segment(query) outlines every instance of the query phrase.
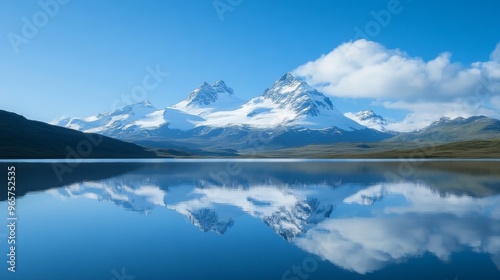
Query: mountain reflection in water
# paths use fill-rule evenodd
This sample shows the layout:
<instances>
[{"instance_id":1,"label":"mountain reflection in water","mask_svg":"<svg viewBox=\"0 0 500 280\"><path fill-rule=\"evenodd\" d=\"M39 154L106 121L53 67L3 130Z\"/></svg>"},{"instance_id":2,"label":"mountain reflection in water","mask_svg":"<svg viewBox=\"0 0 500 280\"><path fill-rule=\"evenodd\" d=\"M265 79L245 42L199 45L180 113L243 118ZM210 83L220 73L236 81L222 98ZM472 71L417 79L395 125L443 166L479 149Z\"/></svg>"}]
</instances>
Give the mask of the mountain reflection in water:
<instances>
[{"instance_id":1,"label":"mountain reflection in water","mask_svg":"<svg viewBox=\"0 0 500 280\"><path fill-rule=\"evenodd\" d=\"M453 253L471 251L490 255L493 263L500 269L500 182L497 163L481 163L488 168L483 168L476 163L427 163L416 169L411 175L395 177L400 167L397 163L323 162L306 162L302 163L238 163L241 170L240 174L217 177L218 172L226 170L226 163L145 164L142 168L108 179L78 182L47 191L61 198L87 198L113 203L129 210L147 214L157 207L165 207L181 214L203 232L213 232L224 236L243 214L259 219L285 240L303 250L344 269L362 274L379 270L389 265L403 262L429 253L446 263Z\"/></svg>"}]
</instances>

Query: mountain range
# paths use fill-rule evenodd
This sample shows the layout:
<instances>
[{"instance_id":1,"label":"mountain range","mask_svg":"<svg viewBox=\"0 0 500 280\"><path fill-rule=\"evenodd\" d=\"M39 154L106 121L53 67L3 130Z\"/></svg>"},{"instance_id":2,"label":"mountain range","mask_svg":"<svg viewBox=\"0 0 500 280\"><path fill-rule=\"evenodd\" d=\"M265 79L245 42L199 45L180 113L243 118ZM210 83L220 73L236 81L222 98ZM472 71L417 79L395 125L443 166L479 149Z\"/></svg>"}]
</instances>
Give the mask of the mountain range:
<instances>
[{"instance_id":1,"label":"mountain range","mask_svg":"<svg viewBox=\"0 0 500 280\"><path fill-rule=\"evenodd\" d=\"M415 142L430 141L440 143L463 141L482 139L494 139L500 137L500 120L490 118L483 116L474 116L467 118L461 118L461 117L453 119L443 117L422 129L407 133L403 133L395 136L388 140L391 142Z\"/></svg>"},{"instance_id":2,"label":"mountain range","mask_svg":"<svg viewBox=\"0 0 500 280\"><path fill-rule=\"evenodd\" d=\"M212 84L203 83L180 102L160 110L147 101L131 104L111 112L107 112L84 118L69 117L60 120L54 125L28 120L21 116L0 110L0 131L3 135L0 144L1 158L60 158L68 155L67 147L76 148L90 137L104 137L104 145L93 147L91 157L115 157L128 158L132 157L211 156L304 156L308 157L368 155L385 157L387 151L392 157L401 151L417 148L413 143L432 143L441 144L478 140L491 142L468 142L458 146L446 146L439 155L454 154L453 149L459 149L461 154L470 157L475 155L468 152L464 154L464 148L469 150L478 143L484 147L481 157L488 151L495 150L500 138L500 121L483 116L456 119L442 118L422 129L410 132L400 132L388 130L392 123L371 110L366 110L355 113L341 113L329 98L288 72L278 79L260 95L247 101L238 98L233 90L221 79ZM273 154L268 152L283 151Z\"/></svg>"},{"instance_id":3,"label":"mountain range","mask_svg":"<svg viewBox=\"0 0 500 280\"><path fill-rule=\"evenodd\" d=\"M228 154L228 155L242 153L253 155L265 151L309 145L328 144L343 142L421 142L432 141L445 143L478 139L492 139L500 136L500 121L482 116L478 116L467 119L442 119L421 130L405 133L388 130L392 123L371 110L366 110L355 113L341 113L329 98L290 73L285 73L260 95L247 101L237 97L233 89L220 80L212 84L203 83L180 102L160 110L147 101L129 105L117 110L84 118L71 117L60 120L57 125L90 133L98 133L114 138L154 148L172 148L181 149L195 153L202 150L211 150Z\"/></svg>"},{"instance_id":4,"label":"mountain range","mask_svg":"<svg viewBox=\"0 0 500 280\"><path fill-rule=\"evenodd\" d=\"M186 99L170 107L157 109L148 101L130 105L115 111L84 118L66 118L59 121L56 125L91 133L98 133L115 138L144 145L155 147L203 148L210 147L221 149L253 150L258 146L268 149L313 144L356 141L375 142L390 138L392 134L367 127L343 115L334 105L330 99L304 82L287 73L278 79L260 95L247 101L238 98L232 89L221 80L212 84L204 83L190 93Z\"/></svg>"}]
</instances>

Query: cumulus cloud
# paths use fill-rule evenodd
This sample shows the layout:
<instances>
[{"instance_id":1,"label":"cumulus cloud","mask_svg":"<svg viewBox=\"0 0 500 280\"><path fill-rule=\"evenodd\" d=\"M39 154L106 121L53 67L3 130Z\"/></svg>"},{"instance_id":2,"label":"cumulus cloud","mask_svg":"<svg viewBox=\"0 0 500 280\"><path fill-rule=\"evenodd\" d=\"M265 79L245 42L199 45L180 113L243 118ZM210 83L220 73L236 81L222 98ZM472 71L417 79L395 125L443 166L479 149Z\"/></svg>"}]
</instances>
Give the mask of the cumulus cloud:
<instances>
[{"instance_id":1,"label":"cumulus cloud","mask_svg":"<svg viewBox=\"0 0 500 280\"><path fill-rule=\"evenodd\" d=\"M444 105L452 114L447 116L455 115L464 117L489 112L491 117L499 117L493 110L483 109L490 107L492 99L500 95L500 42L495 49L487 62L476 62L467 67L461 64L451 61L451 53L445 52L430 61L426 61L418 57L412 57L398 49L388 49L378 43L362 39L342 44L329 53L303 65L294 70L294 74L302 78L308 83L324 93L336 97L359 98L372 98L384 104L389 108L409 110L413 112L422 107L430 104L434 107ZM420 118L417 122L428 123L443 115L441 109L435 112L430 120Z\"/></svg>"},{"instance_id":2,"label":"cumulus cloud","mask_svg":"<svg viewBox=\"0 0 500 280\"><path fill-rule=\"evenodd\" d=\"M303 77L308 83L319 88L324 92L333 96L359 98L446 99L453 97L464 97L472 94L481 83L481 77L498 78L500 69L500 43L491 56L491 62L475 62L469 67L464 67L459 63L450 62L451 53L446 52L429 61L416 57L411 57L400 50L390 50L375 42L362 39L357 41L342 44L331 52L314 61L309 62L297 68L294 72L297 76Z\"/></svg>"}]
</instances>

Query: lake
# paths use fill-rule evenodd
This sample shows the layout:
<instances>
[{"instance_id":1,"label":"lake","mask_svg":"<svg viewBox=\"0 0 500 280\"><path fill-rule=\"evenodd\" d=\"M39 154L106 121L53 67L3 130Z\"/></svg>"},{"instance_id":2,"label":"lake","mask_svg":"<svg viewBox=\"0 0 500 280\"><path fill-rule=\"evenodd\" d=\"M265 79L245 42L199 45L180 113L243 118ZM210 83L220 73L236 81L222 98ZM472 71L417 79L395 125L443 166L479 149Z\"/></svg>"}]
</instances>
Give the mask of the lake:
<instances>
[{"instance_id":1,"label":"lake","mask_svg":"<svg viewBox=\"0 0 500 280\"><path fill-rule=\"evenodd\" d=\"M500 279L500 161L490 160L449 161L443 160L430 161L292 160L139 160L127 162L94 160L83 162L50 161L30 162L1 162L1 177L7 189L8 166L15 166L15 239L15 273L8 271L10 228L7 190L0 194L0 210L5 226L0 227L1 266L0 279L111 279L115 280L168 279L393 279Z\"/></svg>"}]
</instances>

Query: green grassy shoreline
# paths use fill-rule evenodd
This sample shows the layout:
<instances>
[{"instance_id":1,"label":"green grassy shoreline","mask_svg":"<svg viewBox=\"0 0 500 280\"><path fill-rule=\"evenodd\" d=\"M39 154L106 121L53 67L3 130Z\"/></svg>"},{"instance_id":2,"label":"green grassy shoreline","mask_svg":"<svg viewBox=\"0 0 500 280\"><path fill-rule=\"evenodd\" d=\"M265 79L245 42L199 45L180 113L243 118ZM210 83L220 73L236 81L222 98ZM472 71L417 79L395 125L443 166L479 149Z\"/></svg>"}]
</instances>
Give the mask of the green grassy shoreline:
<instances>
[{"instance_id":1,"label":"green grassy shoreline","mask_svg":"<svg viewBox=\"0 0 500 280\"><path fill-rule=\"evenodd\" d=\"M288 158L335 158L344 159L348 158L363 159L363 158L370 159L379 158L383 159L398 158L449 158L453 159L460 158L465 158L469 159L474 158L496 158L500 159L500 139L492 140L477 140L449 143L437 144L426 142L412 143L414 142L394 142L390 143L386 142L370 143L342 143L326 145L314 145L291 148L261 153L256 156L249 154L243 155L243 157Z\"/></svg>"}]
</instances>

